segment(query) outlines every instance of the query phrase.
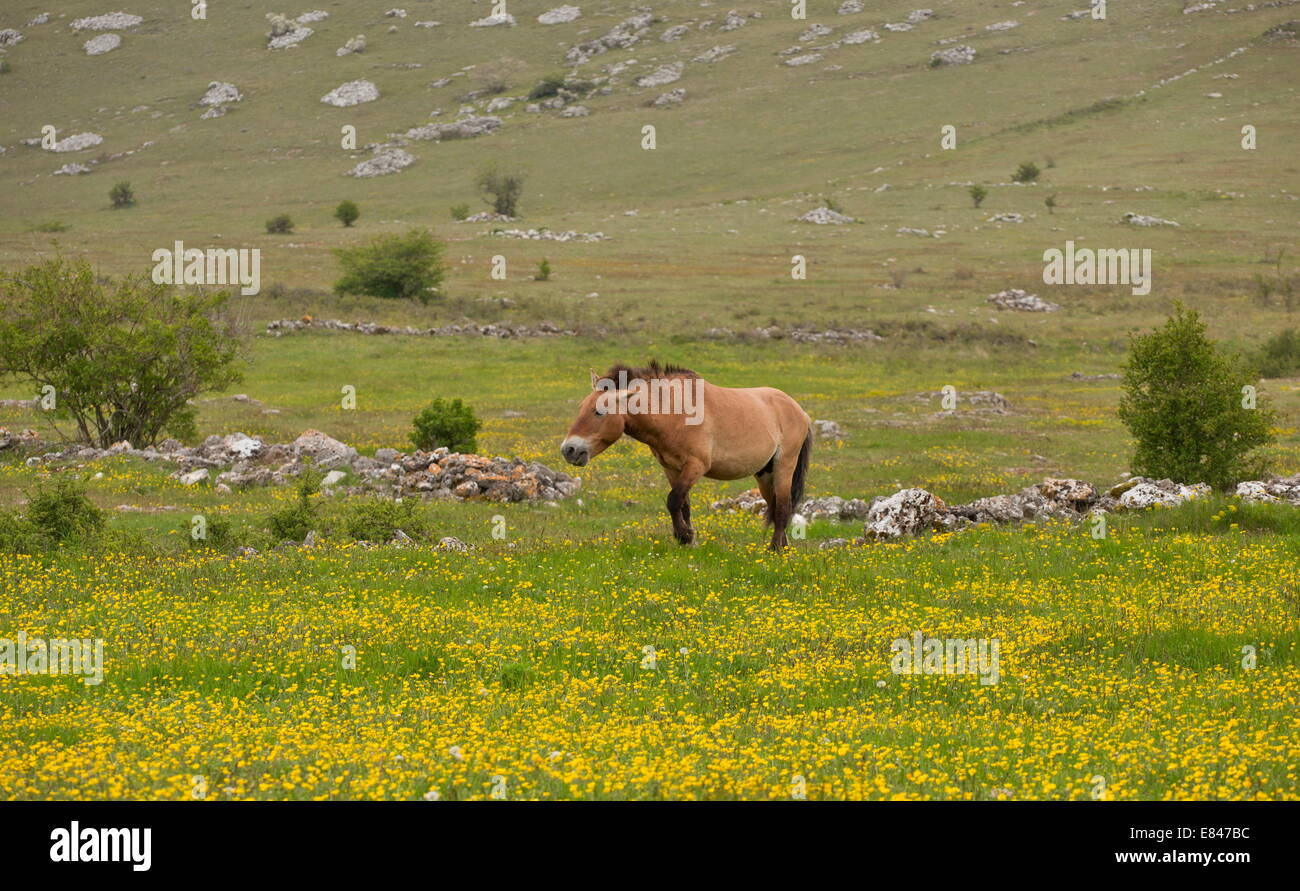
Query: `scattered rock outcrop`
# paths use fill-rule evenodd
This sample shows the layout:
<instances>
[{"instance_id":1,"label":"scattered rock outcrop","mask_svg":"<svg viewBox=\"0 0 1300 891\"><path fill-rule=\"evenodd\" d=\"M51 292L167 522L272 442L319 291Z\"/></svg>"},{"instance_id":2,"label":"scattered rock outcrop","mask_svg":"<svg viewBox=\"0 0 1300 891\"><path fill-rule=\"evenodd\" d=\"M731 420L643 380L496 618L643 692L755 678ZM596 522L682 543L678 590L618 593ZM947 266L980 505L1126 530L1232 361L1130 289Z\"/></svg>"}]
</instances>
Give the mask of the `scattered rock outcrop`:
<instances>
[{"instance_id":1,"label":"scattered rock outcrop","mask_svg":"<svg viewBox=\"0 0 1300 891\"><path fill-rule=\"evenodd\" d=\"M1045 301L1038 297L1023 290L1012 288L991 295L986 299L1001 309L1029 312L1051 312L1060 309L1059 305Z\"/></svg>"},{"instance_id":2,"label":"scattered rock outcrop","mask_svg":"<svg viewBox=\"0 0 1300 891\"><path fill-rule=\"evenodd\" d=\"M823 206L812 210L798 217L796 221L821 225L837 225L855 222L854 218Z\"/></svg>"},{"instance_id":3,"label":"scattered rock outcrop","mask_svg":"<svg viewBox=\"0 0 1300 891\"><path fill-rule=\"evenodd\" d=\"M433 328L418 328L411 326L390 326L367 322L351 323L333 319L314 319L309 317L302 319L285 319L268 322L267 333L273 336L280 336L285 333L310 329L333 330L372 335L450 336L471 335L501 338L520 338L550 336L574 336L577 332L546 322L531 325L502 323L451 325Z\"/></svg>"},{"instance_id":4,"label":"scattered rock outcrop","mask_svg":"<svg viewBox=\"0 0 1300 891\"><path fill-rule=\"evenodd\" d=\"M1143 215L1132 212L1128 212L1123 215L1120 221L1122 223L1144 227L1166 226L1179 227L1178 223L1173 221L1153 216Z\"/></svg>"},{"instance_id":5,"label":"scattered rock outcrop","mask_svg":"<svg viewBox=\"0 0 1300 891\"><path fill-rule=\"evenodd\" d=\"M938 67L971 64L976 58L976 50L968 45L959 45L942 49L934 52L931 57L930 67Z\"/></svg>"},{"instance_id":6,"label":"scattered rock outcrop","mask_svg":"<svg viewBox=\"0 0 1300 891\"><path fill-rule=\"evenodd\" d=\"M80 151L99 145L104 141L100 134L84 132L68 136L56 142L50 150L57 153Z\"/></svg>"},{"instance_id":7,"label":"scattered rock outcrop","mask_svg":"<svg viewBox=\"0 0 1300 891\"><path fill-rule=\"evenodd\" d=\"M363 79L345 83L335 88L321 98L320 102L337 107L348 107L378 99L380 95L378 88L371 82Z\"/></svg>"},{"instance_id":8,"label":"scattered rock outcrop","mask_svg":"<svg viewBox=\"0 0 1300 891\"><path fill-rule=\"evenodd\" d=\"M85 30L98 31L123 30L135 27L143 22L142 17L120 11L97 16L86 17L74 20L71 24L72 30L77 31Z\"/></svg>"},{"instance_id":9,"label":"scattered rock outcrop","mask_svg":"<svg viewBox=\"0 0 1300 891\"><path fill-rule=\"evenodd\" d=\"M634 82L638 87L660 87L677 81L681 76L684 69L684 64L680 62L674 62L661 66L651 73L636 78Z\"/></svg>"},{"instance_id":10,"label":"scattered rock outcrop","mask_svg":"<svg viewBox=\"0 0 1300 891\"><path fill-rule=\"evenodd\" d=\"M889 496L875 497L869 504L859 499L846 500L833 496L807 500L797 511L806 519L864 520L864 534L857 542L894 539L936 532L948 532L978 524L1013 524L1051 519L1078 520L1095 514L1176 506L1212 494L1208 484L1184 485L1170 481L1133 477L1103 491L1082 480L1067 478L1048 478L1017 493L980 498L967 504L951 506L923 488L905 488ZM1290 477L1240 483L1236 495L1247 501L1283 502L1300 508L1300 473ZM713 503L714 510L739 510L762 514L767 506L757 488ZM834 546L848 544L847 540L837 539Z\"/></svg>"},{"instance_id":11,"label":"scattered rock outcrop","mask_svg":"<svg viewBox=\"0 0 1300 891\"><path fill-rule=\"evenodd\" d=\"M543 25L554 25L572 22L578 19L581 14L580 7L564 5L547 11L538 16L537 21Z\"/></svg>"},{"instance_id":12,"label":"scattered rock outcrop","mask_svg":"<svg viewBox=\"0 0 1300 891\"><path fill-rule=\"evenodd\" d=\"M625 49L637 43L648 31L653 19L653 13L646 10L638 12L622 22L601 37L575 45L565 53L565 60L576 65L585 63L595 56L612 50Z\"/></svg>"},{"instance_id":13,"label":"scattered rock outcrop","mask_svg":"<svg viewBox=\"0 0 1300 891\"><path fill-rule=\"evenodd\" d=\"M574 241L579 242L595 242L609 239L602 232L586 233L581 233L571 230L563 232L554 232L547 229L506 229L502 230L494 230L492 234L499 237L564 242Z\"/></svg>"},{"instance_id":14,"label":"scattered rock outcrop","mask_svg":"<svg viewBox=\"0 0 1300 891\"><path fill-rule=\"evenodd\" d=\"M105 54L119 47L123 41L119 35L112 33L98 35L86 41L83 46L85 53L92 56Z\"/></svg>"},{"instance_id":15,"label":"scattered rock outcrop","mask_svg":"<svg viewBox=\"0 0 1300 891\"><path fill-rule=\"evenodd\" d=\"M386 146L376 151L373 157L357 164L347 175L359 178L368 178L396 173L400 172L415 163L415 157L401 148Z\"/></svg>"},{"instance_id":16,"label":"scattered rock outcrop","mask_svg":"<svg viewBox=\"0 0 1300 891\"><path fill-rule=\"evenodd\" d=\"M208 89L202 97L198 100L200 105L209 106L219 106L242 101L243 96L237 88L232 84L224 82L210 82Z\"/></svg>"}]
</instances>

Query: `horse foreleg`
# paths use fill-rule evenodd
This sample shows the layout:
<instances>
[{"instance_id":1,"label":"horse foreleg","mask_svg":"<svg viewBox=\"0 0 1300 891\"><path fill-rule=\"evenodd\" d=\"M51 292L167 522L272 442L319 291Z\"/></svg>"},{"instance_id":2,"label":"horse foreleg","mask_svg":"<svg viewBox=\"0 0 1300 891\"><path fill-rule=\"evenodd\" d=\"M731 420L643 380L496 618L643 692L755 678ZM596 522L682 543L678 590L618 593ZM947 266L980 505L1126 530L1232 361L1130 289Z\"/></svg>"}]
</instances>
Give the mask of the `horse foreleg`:
<instances>
[{"instance_id":1,"label":"horse foreleg","mask_svg":"<svg viewBox=\"0 0 1300 891\"><path fill-rule=\"evenodd\" d=\"M675 474L670 474L669 479L671 486L667 499L667 508L673 523L674 535L680 544L686 545L695 543L695 533L690 522L690 510L689 497L690 489L703 473L703 468L691 464Z\"/></svg>"}]
</instances>

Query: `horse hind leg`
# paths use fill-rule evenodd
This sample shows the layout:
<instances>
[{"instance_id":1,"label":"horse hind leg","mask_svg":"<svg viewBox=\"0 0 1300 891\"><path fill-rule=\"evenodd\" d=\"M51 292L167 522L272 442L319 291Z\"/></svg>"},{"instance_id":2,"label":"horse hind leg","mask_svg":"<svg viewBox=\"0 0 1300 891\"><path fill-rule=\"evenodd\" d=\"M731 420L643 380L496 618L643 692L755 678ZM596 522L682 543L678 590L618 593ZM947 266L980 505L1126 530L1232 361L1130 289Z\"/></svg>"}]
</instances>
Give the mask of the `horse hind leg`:
<instances>
[{"instance_id":1,"label":"horse hind leg","mask_svg":"<svg viewBox=\"0 0 1300 891\"><path fill-rule=\"evenodd\" d=\"M765 502L764 516L766 525L773 525L775 521L775 504L773 471L776 455L769 461L755 476L761 494Z\"/></svg>"},{"instance_id":2,"label":"horse hind leg","mask_svg":"<svg viewBox=\"0 0 1300 891\"><path fill-rule=\"evenodd\" d=\"M778 463L772 476L772 496L769 502L770 515L774 533L768 548L778 551L789 544L786 530L792 518L794 510L793 497L793 481L797 459L797 454L794 458Z\"/></svg>"}]
</instances>

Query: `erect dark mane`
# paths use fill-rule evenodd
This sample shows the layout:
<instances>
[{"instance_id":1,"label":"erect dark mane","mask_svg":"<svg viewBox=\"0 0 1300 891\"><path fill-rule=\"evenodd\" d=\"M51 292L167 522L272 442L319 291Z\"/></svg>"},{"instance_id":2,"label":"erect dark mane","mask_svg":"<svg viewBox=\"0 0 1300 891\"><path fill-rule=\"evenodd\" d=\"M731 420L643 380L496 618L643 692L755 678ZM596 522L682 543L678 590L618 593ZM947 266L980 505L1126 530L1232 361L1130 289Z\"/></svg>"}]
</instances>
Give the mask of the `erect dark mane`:
<instances>
[{"instance_id":1,"label":"erect dark mane","mask_svg":"<svg viewBox=\"0 0 1300 891\"><path fill-rule=\"evenodd\" d=\"M623 372L628 380L642 380L649 381L676 377L697 378L698 374L687 368L670 364L660 365L657 359L652 359L645 367L635 368L622 363L616 363L606 373L603 377L617 381L620 372Z\"/></svg>"}]
</instances>

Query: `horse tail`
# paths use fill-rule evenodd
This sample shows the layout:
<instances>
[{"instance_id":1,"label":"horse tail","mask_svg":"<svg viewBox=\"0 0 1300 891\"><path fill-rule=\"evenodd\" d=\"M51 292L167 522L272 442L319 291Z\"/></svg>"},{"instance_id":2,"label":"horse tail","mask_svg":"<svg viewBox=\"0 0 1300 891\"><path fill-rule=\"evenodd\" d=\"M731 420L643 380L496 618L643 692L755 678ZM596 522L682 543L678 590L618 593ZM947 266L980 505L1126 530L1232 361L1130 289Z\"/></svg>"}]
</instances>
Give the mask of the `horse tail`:
<instances>
[{"instance_id":1,"label":"horse tail","mask_svg":"<svg viewBox=\"0 0 1300 891\"><path fill-rule=\"evenodd\" d=\"M813 441L812 429L809 429L801 448L792 478L791 489L791 512L796 511L804 496L805 484Z\"/></svg>"}]
</instances>

